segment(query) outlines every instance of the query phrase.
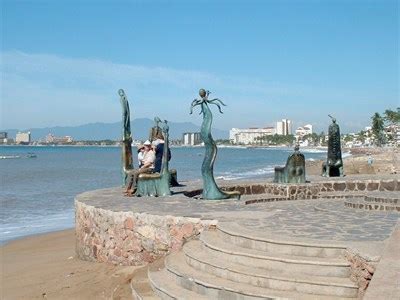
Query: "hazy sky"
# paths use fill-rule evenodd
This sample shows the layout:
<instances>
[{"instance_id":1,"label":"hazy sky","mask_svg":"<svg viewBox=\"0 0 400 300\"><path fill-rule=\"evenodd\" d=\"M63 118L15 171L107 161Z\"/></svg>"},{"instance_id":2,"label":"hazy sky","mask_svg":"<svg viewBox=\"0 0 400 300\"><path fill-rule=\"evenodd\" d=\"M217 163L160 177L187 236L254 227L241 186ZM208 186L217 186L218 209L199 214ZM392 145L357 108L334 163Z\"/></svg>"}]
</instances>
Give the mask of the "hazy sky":
<instances>
[{"instance_id":1,"label":"hazy sky","mask_svg":"<svg viewBox=\"0 0 400 300\"><path fill-rule=\"evenodd\" d=\"M15 1L1 0L1 9L1 129L77 125L93 122L114 122L120 120L121 111L117 89L124 88L130 101L132 118L157 116L173 121L191 121L200 125L201 117L197 114L189 115L190 102L198 95L198 89L204 87L227 104L222 115L215 113L214 125L219 128L267 126L282 118L291 118L296 125L307 123L315 125L318 131L325 130L330 121L326 114L331 113L336 117L344 132L359 130L370 123L372 113L399 106L399 1L393 1L127 1Z\"/></svg>"}]
</instances>

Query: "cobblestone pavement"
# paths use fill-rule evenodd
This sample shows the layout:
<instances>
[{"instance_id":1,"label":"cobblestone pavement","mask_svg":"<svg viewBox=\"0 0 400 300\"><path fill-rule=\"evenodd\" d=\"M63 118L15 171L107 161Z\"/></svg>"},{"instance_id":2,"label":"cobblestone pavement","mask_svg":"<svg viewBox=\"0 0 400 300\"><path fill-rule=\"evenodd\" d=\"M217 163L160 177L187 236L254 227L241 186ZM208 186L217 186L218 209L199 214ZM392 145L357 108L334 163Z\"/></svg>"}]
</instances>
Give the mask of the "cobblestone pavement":
<instances>
[{"instance_id":1,"label":"cobblestone pavement","mask_svg":"<svg viewBox=\"0 0 400 300\"><path fill-rule=\"evenodd\" d=\"M268 231L274 234L280 234L300 238L319 239L337 241L382 241L389 237L396 223L400 217L399 213L392 212L370 211L359 210L345 207L343 199L325 199L267 202L255 204L245 205L246 200L274 196L265 194L255 195L244 195L240 201L235 200L215 201L203 200L187 197L182 193L186 190L193 190L201 187L201 181L173 189L174 193L173 197L122 197L123 188L112 188L87 192L77 196L77 200L96 207L116 212L127 211L138 213L147 213L157 215L167 215L200 218L205 219L214 219L225 222L234 222L247 228L261 232ZM371 192L375 196L392 197L397 192ZM334 195L334 192L328 194Z\"/></svg>"},{"instance_id":2,"label":"cobblestone pavement","mask_svg":"<svg viewBox=\"0 0 400 300\"><path fill-rule=\"evenodd\" d=\"M238 219L237 223L250 229L260 231L269 231L273 233L305 238L344 241L381 241L389 237L392 231L400 217L398 213L392 212L370 211L354 210L345 207L343 200L335 200L319 199L315 200L287 201L250 205L262 210L267 210L274 213L270 216L247 219Z\"/></svg>"}]
</instances>

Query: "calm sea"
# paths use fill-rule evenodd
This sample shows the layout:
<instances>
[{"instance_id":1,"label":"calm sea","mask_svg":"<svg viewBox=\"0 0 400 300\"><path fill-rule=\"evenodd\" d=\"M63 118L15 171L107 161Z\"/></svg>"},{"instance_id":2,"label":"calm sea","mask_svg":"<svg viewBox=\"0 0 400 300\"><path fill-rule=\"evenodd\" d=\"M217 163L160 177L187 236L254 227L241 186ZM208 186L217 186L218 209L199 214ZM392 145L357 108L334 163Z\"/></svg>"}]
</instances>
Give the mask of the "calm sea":
<instances>
[{"instance_id":1,"label":"calm sea","mask_svg":"<svg viewBox=\"0 0 400 300\"><path fill-rule=\"evenodd\" d=\"M18 146L1 146L0 151L0 156L19 156L19 158L7 159L0 159L0 177L1 181L0 202L0 243L28 235L70 228L74 226L74 197L79 193L90 190L121 185L121 178L120 167L121 163L120 148L116 147L40 147ZM215 177L227 180L240 179L263 178L272 176L274 166L284 164L288 155L293 149L277 148L219 148L217 160L214 168L215 172ZM177 169L179 181L201 179L200 169L205 149L201 148L172 148L171 168ZM302 150L307 159L320 159L327 156L323 150ZM37 158L27 158L28 153L35 153Z\"/></svg>"}]
</instances>

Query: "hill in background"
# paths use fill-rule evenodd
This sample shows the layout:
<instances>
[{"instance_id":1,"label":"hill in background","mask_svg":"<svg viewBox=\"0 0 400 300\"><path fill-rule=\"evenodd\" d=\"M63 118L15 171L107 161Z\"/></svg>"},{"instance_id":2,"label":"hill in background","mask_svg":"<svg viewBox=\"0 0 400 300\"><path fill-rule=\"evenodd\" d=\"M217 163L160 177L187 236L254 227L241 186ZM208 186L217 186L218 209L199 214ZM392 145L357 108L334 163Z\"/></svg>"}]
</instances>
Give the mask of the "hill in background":
<instances>
[{"instance_id":1,"label":"hill in background","mask_svg":"<svg viewBox=\"0 0 400 300\"><path fill-rule=\"evenodd\" d=\"M30 131L31 133L32 140L38 140L43 138L50 133L56 136L72 136L74 140L104 140L108 139L113 140L117 140L121 139L122 133L122 127L121 122L117 122L113 123L93 123L76 126L61 126L41 128L32 128L21 130L16 129L0 130L8 132L8 137L15 139L16 134L18 131L25 132ZM145 118L138 118L131 121L133 139L144 140L148 138L150 128L155 124L151 119ZM184 132L199 132L201 127L190 122L169 122L169 127L170 139L181 139ZM214 128L212 133L215 139L227 139L229 135L227 131Z\"/></svg>"}]
</instances>

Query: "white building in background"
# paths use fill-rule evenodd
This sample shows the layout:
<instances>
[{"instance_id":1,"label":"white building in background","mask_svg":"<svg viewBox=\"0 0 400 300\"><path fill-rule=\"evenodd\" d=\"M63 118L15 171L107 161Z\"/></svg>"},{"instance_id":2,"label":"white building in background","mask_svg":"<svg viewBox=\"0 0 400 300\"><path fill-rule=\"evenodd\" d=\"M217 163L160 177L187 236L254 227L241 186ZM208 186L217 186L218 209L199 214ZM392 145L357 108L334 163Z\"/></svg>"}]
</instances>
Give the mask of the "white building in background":
<instances>
[{"instance_id":1,"label":"white building in background","mask_svg":"<svg viewBox=\"0 0 400 300\"><path fill-rule=\"evenodd\" d=\"M288 119L282 119L282 120L277 122L276 125L276 134L281 135L288 135L292 134L292 121Z\"/></svg>"},{"instance_id":2,"label":"white building in background","mask_svg":"<svg viewBox=\"0 0 400 300\"><path fill-rule=\"evenodd\" d=\"M313 126L310 124L306 124L308 125L301 126L296 129L295 135L298 137L302 137L306 135L312 134L313 132Z\"/></svg>"},{"instance_id":3,"label":"white building in background","mask_svg":"<svg viewBox=\"0 0 400 300\"><path fill-rule=\"evenodd\" d=\"M17 144L29 144L31 141L31 132L19 132L16 134L16 138L15 140Z\"/></svg>"},{"instance_id":4,"label":"white building in background","mask_svg":"<svg viewBox=\"0 0 400 300\"><path fill-rule=\"evenodd\" d=\"M189 132L187 133L183 133L183 137L182 139L183 141L183 145L190 146L198 145L202 143L200 133L198 132Z\"/></svg>"},{"instance_id":5,"label":"white building in background","mask_svg":"<svg viewBox=\"0 0 400 300\"><path fill-rule=\"evenodd\" d=\"M71 143L73 142L73 138L71 136L67 136L59 137L53 135L53 134L50 133L46 136L45 141L46 143L53 144L66 144Z\"/></svg>"},{"instance_id":6,"label":"white building in background","mask_svg":"<svg viewBox=\"0 0 400 300\"><path fill-rule=\"evenodd\" d=\"M230 130L229 139L235 144L246 144L246 145L250 144L257 143L257 138L267 135L274 135L275 133L275 128L271 127L266 127L264 128L249 128L245 129L233 128Z\"/></svg>"}]
</instances>

